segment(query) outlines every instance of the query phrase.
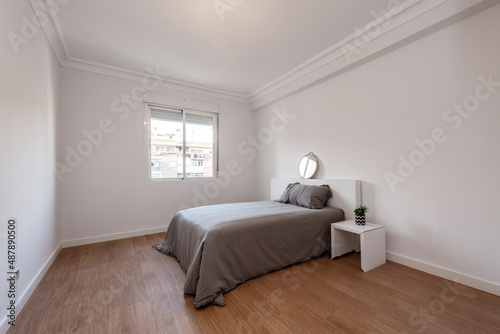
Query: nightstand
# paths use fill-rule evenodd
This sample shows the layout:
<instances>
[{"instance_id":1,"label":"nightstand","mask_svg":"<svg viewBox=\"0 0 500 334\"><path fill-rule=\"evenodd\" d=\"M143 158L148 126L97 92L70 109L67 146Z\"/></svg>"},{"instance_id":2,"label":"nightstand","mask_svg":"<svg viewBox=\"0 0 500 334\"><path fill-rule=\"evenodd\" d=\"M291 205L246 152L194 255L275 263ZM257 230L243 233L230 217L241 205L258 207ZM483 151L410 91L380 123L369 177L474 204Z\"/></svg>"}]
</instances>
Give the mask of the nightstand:
<instances>
[{"instance_id":1,"label":"nightstand","mask_svg":"<svg viewBox=\"0 0 500 334\"><path fill-rule=\"evenodd\" d=\"M386 263L385 226L371 223L366 223L366 225L356 225L354 220L347 220L340 222L331 224L331 245L332 259L356 250L356 237L358 234L361 251L361 269L365 272Z\"/></svg>"}]
</instances>

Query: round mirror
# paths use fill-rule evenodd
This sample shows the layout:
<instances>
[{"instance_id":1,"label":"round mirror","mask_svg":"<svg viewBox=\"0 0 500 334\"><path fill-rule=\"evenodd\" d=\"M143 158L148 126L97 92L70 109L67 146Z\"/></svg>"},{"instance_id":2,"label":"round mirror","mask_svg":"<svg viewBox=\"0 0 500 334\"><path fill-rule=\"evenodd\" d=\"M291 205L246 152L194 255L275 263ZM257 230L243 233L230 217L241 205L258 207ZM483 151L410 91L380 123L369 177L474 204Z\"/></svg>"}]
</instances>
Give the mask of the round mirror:
<instances>
[{"instance_id":1,"label":"round mirror","mask_svg":"<svg viewBox=\"0 0 500 334\"><path fill-rule=\"evenodd\" d=\"M313 177L317 170L318 162L317 157L311 152L310 152L302 158L299 164L299 173L302 178L308 179Z\"/></svg>"}]
</instances>

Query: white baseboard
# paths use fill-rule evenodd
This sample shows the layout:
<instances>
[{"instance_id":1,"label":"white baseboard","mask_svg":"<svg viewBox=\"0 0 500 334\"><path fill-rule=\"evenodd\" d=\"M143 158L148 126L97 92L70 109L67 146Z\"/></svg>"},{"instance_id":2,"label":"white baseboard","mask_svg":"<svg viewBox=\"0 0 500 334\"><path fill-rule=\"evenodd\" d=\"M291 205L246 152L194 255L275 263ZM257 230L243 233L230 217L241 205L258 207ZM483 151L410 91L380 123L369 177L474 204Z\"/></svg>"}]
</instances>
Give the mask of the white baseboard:
<instances>
[{"instance_id":1,"label":"white baseboard","mask_svg":"<svg viewBox=\"0 0 500 334\"><path fill-rule=\"evenodd\" d=\"M23 292L17 300L16 305L16 315L19 315L23 308L42 279L43 278L61 250L63 245L59 244L59 245L52 254L42 267L37 274L31 281ZM10 327L8 323L9 319L5 316L0 323L0 333L6 333Z\"/></svg>"},{"instance_id":2,"label":"white baseboard","mask_svg":"<svg viewBox=\"0 0 500 334\"><path fill-rule=\"evenodd\" d=\"M126 238L151 234L157 233L166 232L167 228L166 226L153 228L112 234L93 237L62 241L61 243L53 253L28 285L28 286L18 299L16 305L16 314L19 315L21 311L40 282L47 272L61 250L63 248L101 242L121 239ZM9 320L5 315L0 323L0 333L3 334L7 332L10 327L8 323Z\"/></svg>"},{"instance_id":3,"label":"white baseboard","mask_svg":"<svg viewBox=\"0 0 500 334\"><path fill-rule=\"evenodd\" d=\"M164 227L159 227L132 231L119 233L108 234L99 236L68 240L62 241L62 248L66 248L70 247L83 245L114 240L140 236L157 233L166 232L167 227L163 226Z\"/></svg>"},{"instance_id":4,"label":"white baseboard","mask_svg":"<svg viewBox=\"0 0 500 334\"><path fill-rule=\"evenodd\" d=\"M474 277L460 273L444 268L410 258L393 253L387 251L387 259L394 262L434 275L440 277L454 281L489 293L500 296L500 285L492 282L487 281Z\"/></svg>"}]
</instances>

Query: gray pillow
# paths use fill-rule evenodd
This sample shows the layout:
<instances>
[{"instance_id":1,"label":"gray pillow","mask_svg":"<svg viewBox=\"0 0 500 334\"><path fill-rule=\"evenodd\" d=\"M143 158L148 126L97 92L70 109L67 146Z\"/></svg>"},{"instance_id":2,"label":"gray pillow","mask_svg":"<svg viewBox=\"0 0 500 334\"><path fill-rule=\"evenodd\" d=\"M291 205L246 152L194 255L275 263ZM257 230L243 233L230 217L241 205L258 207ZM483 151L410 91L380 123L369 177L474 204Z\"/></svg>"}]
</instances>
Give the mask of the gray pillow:
<instances>
[{"instance_id":1,"label":"gray pillow","mask_svg":"<svg viewBox=\"0 0 500 334\"><path fill-rule=\"evenodd\" d=\"M285 194L285 203L289 203L303 207L314 209L320 209L324 207L329 199L333 196L329 185L323 185L317 186L296 184L292 184L288 192L287 197Z\"/></svg>"},{"instance_id":2,"label":"gray pillow","mask_svg":"<svg viewBox=\"0 0 500 334\"><path fill-rule=\"evenodd\" d=\"M288 196L291 188L296 185L297 185L301 184L297 182L298 183L291 183L288 185L278 201L278 202L285 203L289 203Z\"/></svg>"}]
</instances>

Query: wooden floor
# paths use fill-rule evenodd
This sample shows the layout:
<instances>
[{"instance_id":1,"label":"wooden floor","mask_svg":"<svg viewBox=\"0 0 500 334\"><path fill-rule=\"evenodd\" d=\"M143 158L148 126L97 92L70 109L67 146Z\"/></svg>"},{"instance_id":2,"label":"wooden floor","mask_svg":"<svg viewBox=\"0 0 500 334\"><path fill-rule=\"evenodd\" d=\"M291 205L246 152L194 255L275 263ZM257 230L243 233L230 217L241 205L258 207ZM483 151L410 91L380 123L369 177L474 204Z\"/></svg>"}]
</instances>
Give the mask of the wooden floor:
<instances>
[{"instance_id":1,"label":"wooden floor","mask_svg":"<svg viewBox=\"0 0 500 334\"><path fill-rule=\"evenodd\" d=\"M63 249L27 303L8 333L237 333L468 333L500 333L500 297L461 285L390 262L367 273L360 271L360 254L350 254L335 260L324 257L287 268L247 282L225 295L226 307L211 306L197 311L193 305L193 298L183 298L184 274L174 259L156 252L151 246L163 240L163 233L109 242Z\"/></svg>"}]
</instances>

